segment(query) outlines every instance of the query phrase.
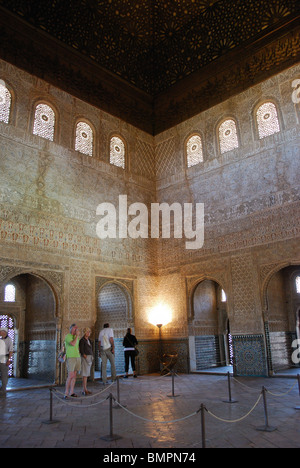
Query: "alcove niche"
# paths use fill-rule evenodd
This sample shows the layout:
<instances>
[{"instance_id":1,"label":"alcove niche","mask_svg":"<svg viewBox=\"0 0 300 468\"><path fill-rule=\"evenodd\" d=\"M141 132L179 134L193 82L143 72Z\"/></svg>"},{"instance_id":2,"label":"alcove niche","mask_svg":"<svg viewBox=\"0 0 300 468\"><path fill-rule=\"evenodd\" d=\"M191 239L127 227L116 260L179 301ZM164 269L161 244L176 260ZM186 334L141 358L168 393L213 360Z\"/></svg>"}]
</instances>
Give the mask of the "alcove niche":
<instances>
[{"instance_id":1,"label":"alcove niche","mask_svg":"<svg viewBox=\"0 0 300 468\"><path fill-rule=\"evenodd\" d=\"M26 273L15 276L2 285L0 307L1 321L1 325L6 326L9 322L14 341L14 357L11 372L11 377L37 380L52 383L55 381L56 366L56 300L52 290L47 282L43 279L35 275ZM6 291L15 292L15 294L8 295Z\"/></svg>"}]
</instances>

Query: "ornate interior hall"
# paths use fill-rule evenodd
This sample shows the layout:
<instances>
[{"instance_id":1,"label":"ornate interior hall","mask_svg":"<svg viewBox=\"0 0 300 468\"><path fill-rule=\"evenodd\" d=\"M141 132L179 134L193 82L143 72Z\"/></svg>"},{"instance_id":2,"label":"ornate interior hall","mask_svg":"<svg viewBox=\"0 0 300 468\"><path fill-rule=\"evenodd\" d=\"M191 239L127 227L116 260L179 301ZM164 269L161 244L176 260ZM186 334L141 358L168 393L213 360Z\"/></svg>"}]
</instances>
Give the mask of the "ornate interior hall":
<instances>
[{"instance_id":1,"label":"ornate interior hall","mask_svg":"<svg viewBox=\"0 0 300 468\"><path fill-rule=\"evenodd\" d=\"M57 360L70 325L76 322L81 332L89 326L94 358L90 380L97 386L102 374L98 346L99 332L107 322L114 332L117 375L124 375L123 338L130 327L138 341L137 374L143 379L171 366L186 380L222 378L229 372L232 378L295 381L299 369L300 309L300 133L300 79L299 2L295 0L107 0L0 0L0 324L14 341L14 356L9 368L9 397L12 402L37 386L63 386L67 376L66 366Z\"/></svg>"}]
</instances>

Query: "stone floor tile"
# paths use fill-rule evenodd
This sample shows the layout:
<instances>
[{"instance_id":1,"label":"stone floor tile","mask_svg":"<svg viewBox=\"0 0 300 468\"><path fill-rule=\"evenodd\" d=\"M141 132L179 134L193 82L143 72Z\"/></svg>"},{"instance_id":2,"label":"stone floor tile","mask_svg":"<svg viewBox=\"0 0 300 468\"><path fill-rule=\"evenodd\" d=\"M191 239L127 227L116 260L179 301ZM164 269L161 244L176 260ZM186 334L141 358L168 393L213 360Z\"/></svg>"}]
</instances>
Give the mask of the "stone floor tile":
<instances>
[{"instance_id":1,"label":"stone floor tile","mask_svg":"<svg viewBox=\"0 0 300 468\"><path fill-rule=\"evenodd\" d=\"M299 392L294 379L280 378L269 379L253 378L239 378L232 381L232 392L238 402L234 404L223 403L227 396L227 377L212 375L203 375L192 374L178 376L175 380L175 399L167 396L172 393L171 379L154 375L120 381L120 401L126 408L113 409L113 433L120 436L119 440L108 442L101 439L110 432L109 419L109 400L103 401L110 392L116 397L116 386L110 387L102 394L103 387L98 382L90 383L90 387L93 392L93 398L84 397L66 402L61 398L64 389L57 386L53 400L53 419L59 421L54 424L45 424L49 419L49 389L43 388L10 391L5 399L0 400L0 447L17 448L21 447L62 448L91 448L126 449L141 448L198 449L202 448L201 418L198 412L202 402L213 415L205 413L206 435L206 448L300 448L300 412L294 409L300 402ZM282 395L277 397L267 392L267 403L269 415L269 424L277 426L277 431L270 433L257 431L257 427L264 425L265 419L262 398L255 408L247 415L259 399L263 384L271 393ZM237 418L239 422L231 422Z\"/></svg>"}]
</instances>

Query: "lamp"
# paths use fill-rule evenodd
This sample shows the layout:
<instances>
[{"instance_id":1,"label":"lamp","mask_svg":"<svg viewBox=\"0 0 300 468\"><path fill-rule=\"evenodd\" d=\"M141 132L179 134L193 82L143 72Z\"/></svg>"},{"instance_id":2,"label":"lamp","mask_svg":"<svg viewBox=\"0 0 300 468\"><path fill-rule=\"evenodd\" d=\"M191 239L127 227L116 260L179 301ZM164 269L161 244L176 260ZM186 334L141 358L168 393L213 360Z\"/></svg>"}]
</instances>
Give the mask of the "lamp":
<instances>
[{"instance_id":1,"label":"lamp","mask_svg":"<svg viewBox=\"0 0 300 468\"><path fill-rule=\"evenodd\" d=\"M159 303L149 311L148 319L150 323L158 327L159 331L159 358L161 363L163 358L162 335L162 327L167 324L171 322L172 318L172 314L171 310L169 306L163 303Z\"/></svg>"},{"instance_id":2,"label":"lamp","mask_svg":"<svg viewBox=\"0 0 300 468\"><path fill-rule=\"evenodd\" d=\"M152 308L151 309L148 316L148 319L150 323L160 328L163 326L168 324L172 319L172 314L170 308L166 305L162 303L159 303L159 304Z\"/></svg>"},{"instance_id":3,"label":"lamp","mask_svg":"<svg viewBox=\"0 0 300 468\"><path fill-rule=\"evenodd\" d=\"M157 328L158 326L159 332L159 356L161 362L162 359L162 336L161 329L163 325L164 324L156 324Z\"/></svg>"}]
</instances>

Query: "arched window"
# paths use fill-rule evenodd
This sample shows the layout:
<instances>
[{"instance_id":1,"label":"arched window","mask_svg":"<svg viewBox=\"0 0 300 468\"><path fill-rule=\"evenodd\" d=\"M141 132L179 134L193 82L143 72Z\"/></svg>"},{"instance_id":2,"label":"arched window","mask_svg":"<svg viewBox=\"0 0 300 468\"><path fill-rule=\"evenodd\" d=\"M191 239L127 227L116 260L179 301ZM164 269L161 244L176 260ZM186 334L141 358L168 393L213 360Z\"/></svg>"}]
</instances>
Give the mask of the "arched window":
<instances>
[{"instance_id":1,"label":"arched window","mask_svg":"<svg viewBox=\"0 0 300 468\"><path fill-rule=\"evenodd\" d=\"M296 291L299 295L300 293L300 276L297 276L295 281L296 287Z\"/></svg>"},{"instance_id":2,"label":"arched window","mask_svg":"<svg viewBox=\"0 0 300 468\"><path fill-rule=\"evenodd\" d=\"M225 292L223 288L221 291L221 302L227 302L227 297Z\"/></svg>"},{"instance_id":3,"label":"arched window","mask_svg":"<svg viewBox=\"0 0 300 468\"><path fill-rule=\"evenodd\" d=\"M219 141L221 154L228 152L239 147L238 137L237 133L237 129L235 121L231 119L229 119L225 121L219 126Z\"/></svg>"},{"instance_id":4,"label":"arched window","mask_svg":"<svg viewBox=\"0 0 300 468\"><path fill-rule=\"evenodd\" d=\"M187 167L189 168L203 162L203 154L202 141L200 136L198 135L193 135L187 140L186 147L187 163Z\"/></svg>"},{"instance_id":5,"label":"arched window","mask_svg":"<svg viewBox=\"0 0 300 468\"><path fill-rule=\"evenodd\" d=\"M82 121L77 123L76 129L75 146L75 150L87 155L92 156L93 156L93 131L89 124L85 122Z\"/></svg>"},{"instance_id":6,"label":"arched window","mask_svg":"<svg viewBox=\"0 0 300 468\"><path fill-rule=\"evenodd\" d=\"M33 134L37 135L43 138L53 141L54 137L55 121L55 113L51 107L45 104L39 104L36 106L35 113L33 130Z\"/></svg>"},{"instance_id":7,"label":"arched window","mask_svg":"<svg viewBox=\"0 0 300 468\"><path fill-rule=\"evenodd\" d=\"M266 102L260 106L257 111L256 115L259 137L261 139L274 134L280 132L280 128L276 106L271 102Z\"/></svg>"},{"instance_id":8,"label":"arched window","mask_svg":"<svg viewBox=\"0 0 300 468\"><path fill-rule=\"evenodd\" d=\"M9 119L11 106L11 94L7 88L6 88L5 84L1 79L0 81L0 122L3 122L7 124L9 123Z\"/></svg>"},{"instance_id":9,"label":"arched window","mask_svg":"<svg viewBox=\"0 0 300 468\"><path fill-rule=\"evenodd\" d=\"M115 136L111 138L110 143L110 162L111 164L122 168L125 169L125 145L123 141L120 137Z\"/></svg>"},{"instance_id":10,"label":"arched window","mask_svg":"<svg viewBox=\"0 0 300 468\"><path fill-rule=\"evenodd\" d=\"M6 285L4 293L4 301L7 302L15 302L16 294L16 289L14 285L10 284Z\"/></svg>"}]
</instances>

